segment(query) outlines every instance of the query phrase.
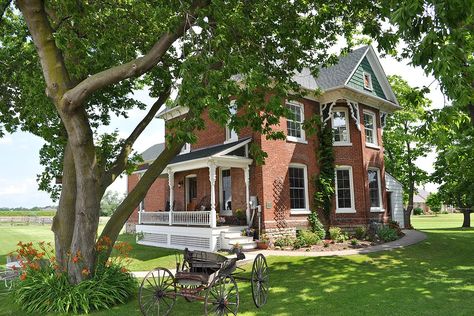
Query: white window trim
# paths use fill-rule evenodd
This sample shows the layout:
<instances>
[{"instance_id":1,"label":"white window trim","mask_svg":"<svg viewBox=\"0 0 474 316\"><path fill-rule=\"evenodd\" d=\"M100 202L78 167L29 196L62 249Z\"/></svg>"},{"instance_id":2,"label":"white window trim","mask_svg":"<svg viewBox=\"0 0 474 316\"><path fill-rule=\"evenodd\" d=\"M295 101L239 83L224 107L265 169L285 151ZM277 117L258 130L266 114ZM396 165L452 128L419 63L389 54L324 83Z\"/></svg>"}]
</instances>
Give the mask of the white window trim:
<instances>
[{"instance_id":1,"label":"white window trim","mask_svg":"<svg viewBox=\"0 0 474 316\"><path fill-rule=\"evenodd\" d=\"M336 213L356 213L355 204L354 188L352 166L344 166L340 165L342 166L336 166L335 169L335 181L336 179L335 187L336 209ZM338 201L337 179L337 171L339 170L348 170L349 172L350 187L351 199L351 208L339 208Z\"/></svg>"},{"instance_id":2,"label":"white window trim","mask_svg":"<svg viewBox=\"0 0 474 316\"><path fill-rule=\"evenodd\" d=\"M373 91L373 86L372 75L369 73L364 71L362 74L363 83L364 89L371 91ZM368 75L369 77L369 84L370 84L368 88L365 84L365 76Z\"/></svg>"},{"instance_id":3,"label":"white window trim","mask_svg":"<svg viewBox=\"0 0 474 316\"><path fill-rule=\"evenodd\" d=\"M228 123L227 123L225 127L225 139L224 144L225 144L237 141L239 138L238 134L233 129L229 128ZM231 100L229 108L235 107L234 106L236 102L235 100ZM235 113L232 113L232 110L231 113L231 115L235 115Z\"/></svg>"},{"instance_id":4,"label":"white window trim","mask_svg":"<svg viewBox=\"0 0 474 316\"><path fill-rule=\"evenodd\" d=\"M376 171L377 175L378 186L379 198L379 203L380 203L379 207L370 207L370 211L373 212L384 212L385 210L383 207L382 194L382 192L381 187L382 189L381 180L381 173L379 168L373 167L369 167L367 172L367 176L368 176L368 172L369 170L373 170ZM370 201L370 194L369 196L369 203Z\"/></svg>"},{"instance_id":5,"label":"white window trim","mask_svg":"<svg viewBox=\"0 0 474 316\"><path fill-rule=\"evenodd\" d=\"M376 116L375 112L374 112L367 110L363 110L363 115L368 115L372 116L373 120L373 127L372 131L373 133L374 143L371 143L367 142L366 137L365 116L364 119L363 123L364 129L364 138L366 146L369 147L377 149L380 149L378 142L377 123Z\"/></svg>"},{"instance_id":6,"label":"white window trim","mask_svg":"<svg viewBox=\"0 0 474 316\"><path fill-rule=\"evenodd\" d=\"M191 144L189 143L185 143L182 148L180 152L180 154L185 154L190 152L191 148Z\"/></svg>"},{"instance_id":7,"label":"white window trim","mask_svg":"<svg viewBox=\"0 0 474 316\"><path fill-rule=\"evenodd\" d=\"M310 214L311 212L309 208L309 198L308 185L308 181L307 166L304 164L294 163L290 163L288 167L288 175L289 173L289 168L301 168L305 171L303 172L304 178L305 199L305 204L306 208L302 209L290 209L290 214L294 215L303 214Z\"/></svg>"},{"instance_id":8,"label":"white window trim","mask_svg":"<svg viewBox=\"0 0 474 316\"><path fill-rule=\"evenodd\" d=\"M286 141L301 143L306 144L308 143L305 137L305 131L303 128L303 123L305 118L304 113L304 104L299 102L293 101L286 101L285 105L291 105L299 107L301 112L301 117L302 119L300 131L301 131L301 137L296 137L288 135L288 128L286 128L287 135L286 139L288 140ZM292 121L294 122L295 121L287 118L288 121Z\"/></svg>"},{"instance_id":9,"label":"white window trim","mask_svg":"<svg viewBox=\"0 0 474 316\"><path fill-rule=\"evenodd\" d=\"M348 139L347 141L333 141L333 146L352 146L350 134L349 113L348 108L342 107L334 107L331 112L331 127L334 128L334 112L345 112L346 123L346 127Z\"/></svg>"},{"instance_id":10,"label":"white window trim","mask_svg":"<svg viewBox=\"0 0 474 316\"><path fill-rule=\"evenodd\" d=\"M231 170L231 168L227 167L220 167L219 170L219 206L220 210L219 211L220 215L229 216L233 215L233 214L232 210L227 210L223 209L223 194L222 190L223 186L223 181L222 172L225 170ZM232 182L232 174L231 176L231 184Z\"/></svg>"}]
</instances>

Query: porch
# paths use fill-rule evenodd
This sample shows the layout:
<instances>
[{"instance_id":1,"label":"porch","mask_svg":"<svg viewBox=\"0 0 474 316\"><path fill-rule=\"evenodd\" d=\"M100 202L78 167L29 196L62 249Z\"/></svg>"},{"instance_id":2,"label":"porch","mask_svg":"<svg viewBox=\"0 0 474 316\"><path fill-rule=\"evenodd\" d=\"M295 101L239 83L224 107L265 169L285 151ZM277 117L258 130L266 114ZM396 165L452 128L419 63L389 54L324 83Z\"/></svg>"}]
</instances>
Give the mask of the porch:
<instances>
[{"instance_id":1,"label":"porch","mask_svg":"<svg viewBox=\"0 0 474 316\"><path fill-rule=\"evenodd\" d=\"M161 177L167 177L167 201L164 210L149 211L141 204L138 213L138 224L135 231L144 237L138 243L163 247L183 249L185 248L215 251L224 247L229 247L229 241L237 240L241 232L251 220L250 201L250 185L249 168L253 160L248 158L248 150L249 138L234 142L197 150L177 156L167 167ZM253 243L251 239L242 242ZM238 212L240 218L235 217Z\"/></svg>"}]
</instances>

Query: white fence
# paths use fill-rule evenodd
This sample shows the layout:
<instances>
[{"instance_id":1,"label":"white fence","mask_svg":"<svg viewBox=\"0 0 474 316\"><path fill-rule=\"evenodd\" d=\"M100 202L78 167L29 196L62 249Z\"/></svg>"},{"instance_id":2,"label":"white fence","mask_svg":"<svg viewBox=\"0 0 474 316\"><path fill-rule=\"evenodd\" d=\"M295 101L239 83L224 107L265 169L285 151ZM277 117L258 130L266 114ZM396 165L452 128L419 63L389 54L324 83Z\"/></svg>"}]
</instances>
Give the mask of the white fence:
<instances>
[{"instance_id":1,"label":"white fence","mask_svg":"<svg viewBox=\"0 0 474 316\"><path fill-rule=\"evenodd\" d=\"M172 212L141 212L141 224L169 224L169 217L171 213L171 225L198 226L211 226L211 211L174 211Z\"/></svg>"}]
</instances>

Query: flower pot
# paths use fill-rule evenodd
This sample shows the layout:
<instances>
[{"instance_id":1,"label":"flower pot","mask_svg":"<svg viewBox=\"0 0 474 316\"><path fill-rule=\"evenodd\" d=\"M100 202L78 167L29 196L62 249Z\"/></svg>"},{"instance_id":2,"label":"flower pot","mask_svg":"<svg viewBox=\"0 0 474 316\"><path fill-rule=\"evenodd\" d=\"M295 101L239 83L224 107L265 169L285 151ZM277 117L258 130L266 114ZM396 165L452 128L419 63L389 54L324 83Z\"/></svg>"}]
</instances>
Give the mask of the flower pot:
<instances>
[{"instance_id":1,"label":"flower pot","mask_svg":"<svg viewBox=\"0 0 474 316\"><path fill-rule=\"evenodd\" d=\"M267 249L269 247L268 242L261 241L257 241L257 248L260 249Z\"/></svg>"}]
</instances>

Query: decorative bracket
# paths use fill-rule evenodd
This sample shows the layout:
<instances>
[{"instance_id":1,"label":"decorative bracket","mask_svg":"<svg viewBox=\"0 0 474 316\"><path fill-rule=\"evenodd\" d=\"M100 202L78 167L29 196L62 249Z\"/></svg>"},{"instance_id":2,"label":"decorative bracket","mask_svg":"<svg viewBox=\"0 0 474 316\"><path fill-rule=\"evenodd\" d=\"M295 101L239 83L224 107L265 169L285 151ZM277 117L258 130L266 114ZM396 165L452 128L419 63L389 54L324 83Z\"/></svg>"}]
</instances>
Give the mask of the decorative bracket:
<instances>
[{"instance_id":1,"label":"decorative bracket","mask_svg":"<svg viewBox=\"0 0 474 316\"><path fill-rule=\"evenodd\" d=\"M384 129L386 125L386 121L388 113L386 112L380 112L380 116L381 128Z\"/></svg>"},{"instance_id":2,"label":"decorative bracket","mask_svg":"<svg viewBox=\"0 0 474 316\"><path fill-rule=\"evenodd\" d=\"M351 116L354 120L355 123L358 130L361 131L360 122L359 107L357 102L346 100L346 102L351 112Z\"/></svg>"},{"instance_id":3,"label":"decorative bracket","mask_svg":"<svg viewBox=\"0 0 474 316\"><path fill-rule=\"evenodd\" d=\"M326 103L322 105L321 109L321 113L322 123L324 126L326 122L331 118L332 114L332 108L336 105L336 101L335 101L331 103Z\"/></svg>"}]
</instances>

